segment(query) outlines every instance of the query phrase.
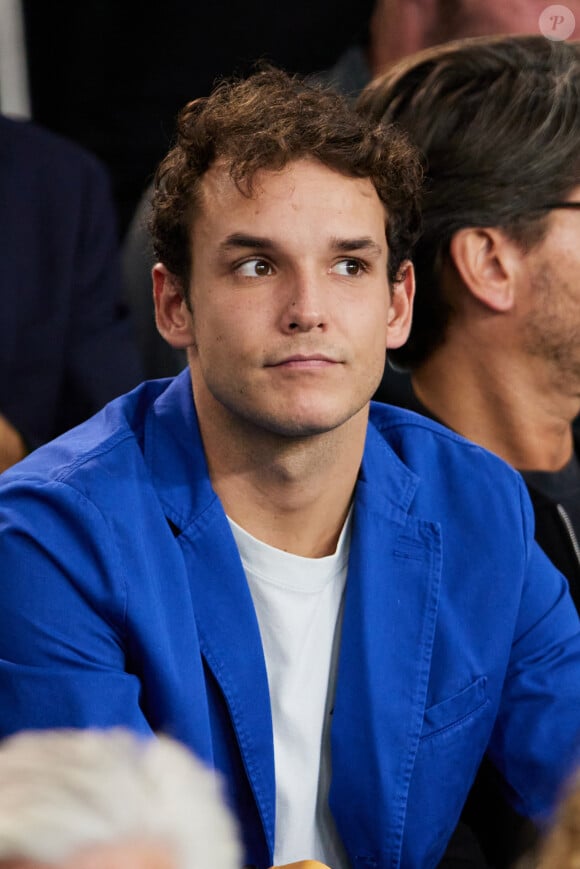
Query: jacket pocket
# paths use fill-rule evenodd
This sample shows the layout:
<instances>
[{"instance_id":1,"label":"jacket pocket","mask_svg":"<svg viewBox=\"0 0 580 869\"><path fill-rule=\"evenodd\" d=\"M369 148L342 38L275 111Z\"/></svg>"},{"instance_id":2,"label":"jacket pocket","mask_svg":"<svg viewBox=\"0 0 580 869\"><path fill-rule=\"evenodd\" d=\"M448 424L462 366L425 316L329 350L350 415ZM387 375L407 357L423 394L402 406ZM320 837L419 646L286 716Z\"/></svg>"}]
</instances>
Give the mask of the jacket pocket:
<instances>
[{"instance_id":1,"label":"jacket pocket","mask_svg":"<svg viewBox=\"0 0 580 869\"><path fill-rule=\"evenodd\" d=\"M488 701L486 690L487 676L480 676L469 685L458 693L426 709L421 736L422 740L433 736L447 729L452 728L460 724L486 705Z\"/></svg>"}]
</instances>

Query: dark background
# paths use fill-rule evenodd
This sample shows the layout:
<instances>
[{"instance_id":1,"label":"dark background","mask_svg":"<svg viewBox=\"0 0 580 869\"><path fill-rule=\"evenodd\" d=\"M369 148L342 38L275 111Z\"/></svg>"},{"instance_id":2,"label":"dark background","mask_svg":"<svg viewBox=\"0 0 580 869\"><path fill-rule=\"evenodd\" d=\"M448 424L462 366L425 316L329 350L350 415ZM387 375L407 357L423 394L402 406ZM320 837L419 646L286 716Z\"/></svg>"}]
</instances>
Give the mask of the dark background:
<instances>
[{"instance_id":1,"label":"dark background","mask_svg":"<svg viewBox=\"0 0 580 869\"><path fill-rule=\"evenodd\" d=\"M218 76L248 73L256 59L263 58L294 72L309 73L331 66L348 44L364 36L373 0L295 0L291 3L258 0L222 2L190 2L175 0L151 4L141 0L23 0L25 20L33 120L76 141L97 154L110 170L122 236L137 202L172 139L176 113L188 100L207 94Z\"/></svg>"}]
</instances>

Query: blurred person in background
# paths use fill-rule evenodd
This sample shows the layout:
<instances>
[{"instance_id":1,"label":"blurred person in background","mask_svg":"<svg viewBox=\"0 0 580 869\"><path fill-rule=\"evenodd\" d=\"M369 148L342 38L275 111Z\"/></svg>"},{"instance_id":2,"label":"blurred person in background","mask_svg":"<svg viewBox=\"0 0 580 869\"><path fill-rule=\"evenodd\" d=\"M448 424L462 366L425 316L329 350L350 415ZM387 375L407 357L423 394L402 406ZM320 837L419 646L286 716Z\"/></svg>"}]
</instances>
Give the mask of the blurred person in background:
<instances>
[{"instance_id":1,"label":"blurred person in background","mask_svg":"<svg viewBox=\"0 0 580 869\"><path fill-rule=\"evenodd\" d=\"M126 306L122 300L116 221L106 172L93 156L76 145L30 123L0 116L0 257L0 299L3 305L0 320L0 472L21 459L26 453L90 416L114 397L138 384L142 371Z\"/></svg>"},{"instance_id":2,"label":"blurred person in background","mask_svg":"<svg viewBox=\"0 0 580 869\"><path fill-rule=\"evenodd\" d=\"M553 819L548 830L544 836L536 855L532 855L526 860L520 861L514 869L577 869L580 865L580 774L575 774L565 788Z\"/></svg>"},{"instance_id":3,"label":"blurred person in background","mask_svg":"<svg viewBox=\"0 0 580 869\"><path fill-rule=\"evenodd\" d=\"M242 856L235 822L225 804L219 780L184 747L168 737L140 738L118 727L110 730L66 730L22 732L0 742L0 869L178 869L240 869Z\"/></svg>"},{"instance_id":4,"label":"blurred person in background","mask_svg":"<svg viewBox=\"0 0 580 869\"><path fill-rule=\"evenodd\" d=\"M393 62L423 49L459 38L490 35L537 34L541 33L540 18L550 4L544 0L424 0L375 0L368 26L363 38L349 46L339 57L336 63L324 73L324 79L332 82L343 92L355 96L375 77L385 72ZM570 14L580 26L580 0L566 0L564 21L554 20L554 38L559 38L558 29L567 34L565 38L574 38L575 27L569 32Z\"/></svg>"}]
</instances>

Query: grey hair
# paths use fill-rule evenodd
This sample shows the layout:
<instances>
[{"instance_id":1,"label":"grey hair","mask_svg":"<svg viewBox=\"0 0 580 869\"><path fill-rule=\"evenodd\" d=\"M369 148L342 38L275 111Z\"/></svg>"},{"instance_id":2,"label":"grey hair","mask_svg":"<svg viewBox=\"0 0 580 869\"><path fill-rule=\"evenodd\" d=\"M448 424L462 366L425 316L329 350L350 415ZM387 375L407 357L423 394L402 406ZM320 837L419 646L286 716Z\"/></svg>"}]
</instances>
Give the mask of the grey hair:
<instances>
[{"instance_id":1,"label":"grey hair","mask_svg":"<svg viewBox=\"0 0 580 869\"><path fill-rule=\"evenodd\" d=\"M224 801L220 780L184 747L169 737L141 738L121 728L107 730L62 730L21 732L0 742L0 859L26 859L52 863L68 859L77 851L88 846L118 843L137 839L165 845L175 858L176 869L236 869L243 864L237 826Z\"/></svg>"},{"instance_id":2,"label":"grey hair","mask_svg":"<svg viewBox=\"0 0 580 869\"><path fill-rule=\"evenodd\" d=\"M411 333L406 344L389 352L390 361L412 370L423 364L446 339L446 332L455 311L444 277L444 264L448 261L452 237L464 227L497 227L526 252L543 239L549 227L547 204L566 198L580 182L580 43L555 42L538 35L469 38L433 47L403 59L367 86L358 100L358 110L371 121L399 125L422 150L427 164L422 202L422 234L415 247L414 260L417 289Z\"/></svg>"}]
</instances>

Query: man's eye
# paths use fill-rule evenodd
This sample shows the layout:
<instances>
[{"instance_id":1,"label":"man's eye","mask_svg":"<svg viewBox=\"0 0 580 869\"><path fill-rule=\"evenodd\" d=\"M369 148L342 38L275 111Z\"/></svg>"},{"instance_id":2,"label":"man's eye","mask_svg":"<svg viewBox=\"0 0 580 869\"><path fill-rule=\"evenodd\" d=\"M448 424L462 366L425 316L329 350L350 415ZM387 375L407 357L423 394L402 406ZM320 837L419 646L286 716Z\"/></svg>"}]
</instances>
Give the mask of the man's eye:
<instances>
[{"instance_id":1,"label":"man's eye","mask_svg":"<svg viewBox=\"0 0 580 869\"><path fill-rule=\"evenodd\" d=\"M332 271L336 274L344 276L358 276L365 271L364 263L357 259L349 258L341 260L334 265Z\"/></svg>"},{"instance_id":2,"label":"man's eye","mask_svg":"<svg viewBox=\"0 0 580 869\"><path fill-rule=\"evenodd\" d=\"M236 267L236 273L245 277L261 277L270 276L273 272L272 266L265 260L255 258L245 261Z\"/></svg>"}]
</instances>

